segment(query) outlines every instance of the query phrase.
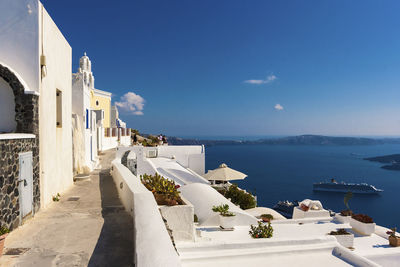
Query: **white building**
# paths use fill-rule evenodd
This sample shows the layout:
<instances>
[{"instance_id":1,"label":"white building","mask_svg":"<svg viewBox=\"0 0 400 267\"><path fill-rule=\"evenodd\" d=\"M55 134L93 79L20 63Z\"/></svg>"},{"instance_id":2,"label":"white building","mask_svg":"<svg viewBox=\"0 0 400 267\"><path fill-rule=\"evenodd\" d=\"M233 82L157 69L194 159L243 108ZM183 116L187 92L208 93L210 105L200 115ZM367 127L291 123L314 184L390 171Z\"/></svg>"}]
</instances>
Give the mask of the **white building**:
<instances>
[{"instance_id":1,"label":"white building","mask_svg":"<svg viewBox=\"0 0 400 267\"><path fill-rule=\"evenodd\" d=\"M94 85L94 76L92 70L92 63L86 53L80 59L78 71L77 73L72 74L72 111L74 115L74 168L75 172L80 173L88 172L94 169L98 163L98 151L101 151L114 148L120 145L128 146L131 144L130 129L126 129L126 124L119 119L118 111L116 107L111 108L111 101L112 93L105 91L96 89Z\"/></svg>"},{"instance_id":2,"label":"white building","mask_svg":"<svg viewBox=\"0 0 400 267\"><path fill-rule=\"evenodd\" d=\"M72 113L75 114L75 118L80 124L78 129L74 129L74 134L78 136L80 130L80 135L83 139L74 146L74 155L76 159L82 156L78 154L83 152L84 163L80 163L90 170L94 169L98 162L97 151L97 126L98 122L102 127L102 123L97 120L98 113L95 112L91 107L91 103L94 86L94 77L91 68L91 62L86 53L80 58L78 71L79 72L72 74ZM74 166L76 170L79 166ZM83 147L76 147L79 145Z\"/></svg>"},{"instance_id":3,"label":"white building","mask_svg":"<svg viewBox=\"0 0 400 267\"><path fill-rule=\"evenodd\" d=\"M115 105L111 107L111 119L110 124L111 122L111 127L116 128L126 128L126 123L122 121L119 117L119 113L118 109L116 105Z\"/></svg>"},{"instance_id":4,"label":"white building","mask_svg":"<svg viewBox=\"0 0 400 267\"><path fill-rule=\"evenodd\" d=\"M11 228L15 227L41 207L47 206L52 200L52 196L62 192L72 185L72 165L71 102L71 83L72 49L43 6L38 0L1 0L0 5L0 50L0 105L1 109L0 130L6 134L0 134L0 143L9 149L0 150L2 156L11 158L13 162L8 161L0 163L0 172L10 164L14 172L0 173L0 177L5 177L8 183L0 182L0 192L7 191L7 195L0 194L0 204L4 197L9 198L14 205L11 213L8 206L0 206L4 216L0 216L0 224L4 224ZM12 167L19 163L19 168ZM21 184L18 179L25 182Z\"/></svg>"}]
</instances>

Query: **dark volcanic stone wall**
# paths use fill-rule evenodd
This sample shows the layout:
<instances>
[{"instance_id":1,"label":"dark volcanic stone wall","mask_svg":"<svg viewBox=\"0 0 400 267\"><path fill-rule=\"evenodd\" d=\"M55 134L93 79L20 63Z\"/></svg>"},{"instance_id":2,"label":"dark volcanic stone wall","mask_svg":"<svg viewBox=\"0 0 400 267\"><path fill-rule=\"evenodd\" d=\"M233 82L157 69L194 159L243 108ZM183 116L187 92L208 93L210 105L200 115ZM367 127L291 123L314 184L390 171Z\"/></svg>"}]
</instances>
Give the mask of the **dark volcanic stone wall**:
<instances>
[{"instance_id":1,"label":"dark volcanic stone wall","mask_svg":"<svg viewBox=\"0 0 400 267\"><path fill-rule=\"evenodd\" d=\"M40 206L39 163L39 96L32 94L25 94L25 88L14 73L4 66L0 64L0 76L9 84L13 91L15 98L15 119L17 123L16 133L24 133L35 134L36 138L26 139L0 139L0 225L5 226L12 230L20 224L20 210L18 182L19 176L19 153L28 152L32 151L33 161L33 191L34 211L38 210Z\"/></svg>"},{"instance_id":2,"label":"dark volcanic stone wall","mask_svg":"<svg viewBox=\"0 0 400 267\"><path fill-rule=\"evenodd\" d=\"M39 127L38 96L33 94L25 94L25 90L23 86L15 74L6 67L5 67L0 64L0 77L4 79L8 83L12 89L15 97L15 119L17 123L16 133L32 133L38 135L39 131Z\"/></svg>"},{"instance_id":3,"label":"dark volcanic stone wall","mask_svg":"<svg viewBox=\"0 0 400 267\"><path fill-rule=\"evenodd\" d=\"M12 139L0 140L0 225L6 226L10 229L16 228L20 224L19 197L18 179L19 177L19 159L18 155L19 153L32 151L33 157L33 186L34 210L38 210L40 206L39 172L39 155L38 146L35 138L31 139Z\"/></svg>"}]
</instances>

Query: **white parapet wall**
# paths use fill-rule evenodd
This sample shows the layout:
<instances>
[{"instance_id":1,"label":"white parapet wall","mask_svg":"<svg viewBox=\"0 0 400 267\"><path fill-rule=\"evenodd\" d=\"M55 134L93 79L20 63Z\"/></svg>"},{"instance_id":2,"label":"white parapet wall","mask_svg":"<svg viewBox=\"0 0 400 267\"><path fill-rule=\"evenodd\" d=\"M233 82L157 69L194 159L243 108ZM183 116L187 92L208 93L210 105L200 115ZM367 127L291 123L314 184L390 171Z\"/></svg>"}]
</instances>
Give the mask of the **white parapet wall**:
<instances>
[{"instance_id":1,"label":"white parapet wall","mask_svg":"<svg viewBox=\"0 0 400 267\"><path fill-rule=\"evenodd\" d=\"M129 136L121 136L120 139L120 145L125 146L131 146L131 137Z\"/></svg>"},{"instance_id":2,"label":"white parapet wall","mask_svg":"<svg viewBox=\"0 0 400 267\"><path fill-rule=\"evenodd\" d=\"M174 241L190 241L195 242L194 215L194 207L187 199L183 199L186 205L166 206L160 206L160 211L164 219L166 219L170 230L171 228Z\"/></svg>"},{"instance_id":3,"label":"white parapet wall","mask_svg":"<svg viewBox=\"0 0 400 267\"><path fill-rule=\"evenodd\" d=\"M188 199L194 207L194 211L199 221L200 226L215 226L219 225L219 214L212 211L212 207L223 204L228 204L230 209L235 215L235 225L244 225L257 224L257 218L249 214L235 205L230 201L223 196L217 191L209 185L198 183L194 183L183 186L179 189L184 198Z\"/></svg>"},{"instance_id":4,"label":"white parapet wall","mask_svg":"<svg viewBox=\"0 0 400 267\"><path fill-rule=\"evenodd\" d=\"M193 146L161 146L157 147L158 152L158 156L163 157L169 158L174 157L178 163L182 165L183 167L188 168L196 172L197 174L202 175L205 173L205 149L203 145L199 146L191 145Z\"/></svg>"},{"instance_id":5,"label":"white parapet wall","mask_svg":"<svg viewBox=\"0 0 400 267\"><path fill-rule=\"evenodd\" d=\"M118 137L103 137L102 140L102 142L100 150L103 151L115 148L118 146Z\"/></svg>"},{"instance_id":6,"label":"white parapet wall","mask_svg":"<svg viewBox=\"0 0 400 267\"><path fill-rule=\"evenodd\" d=\"M140 267L177 266L181 266L179 257L172 243L163 221L157 204L152 193L145 188L138 177L132 174L130 170L121 164L121 158L128 148L118 149L115 160L112 163L112 175L122 202L126 210L132 214L134 231L134 249L133 254L135 266Z\"/></svg>"}]
</instances>

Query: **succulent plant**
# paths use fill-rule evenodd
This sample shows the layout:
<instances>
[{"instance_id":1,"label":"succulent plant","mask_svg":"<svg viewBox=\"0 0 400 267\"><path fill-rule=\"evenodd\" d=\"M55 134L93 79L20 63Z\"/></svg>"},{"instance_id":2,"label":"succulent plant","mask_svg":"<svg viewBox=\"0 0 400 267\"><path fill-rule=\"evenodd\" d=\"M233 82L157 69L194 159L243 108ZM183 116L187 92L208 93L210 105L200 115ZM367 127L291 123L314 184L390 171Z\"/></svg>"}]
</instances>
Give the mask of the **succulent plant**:
<instances>
[{"instance_id":1,"label":"succulent plant","mask_svg":"<svg viewBox=\"0 0 400 267\"><path fill-rule=\"evenodd\" d=\"M3 234L9 233L9 229L5 227L0 227L0 236L5 235Z\"/></svg>"},{"instance_id":2,"label":"succulent plant","mask_svg":"<svg viewBox=\"0 0 400 267\"><path fill-rule=\"evenodd\" d=\"M249 232L250 236L254 238L271 238L273 235L273 229L270 223L267 224L267 225L259 221L258 224L258 226L253 225L249 226L251 227L251 230Z\"/></svg>"},{"instance_id":3,"label":"succulent plant","mask_svg":"<svg viewBox=\"0 0 400 267\"><path fill-rule=\"evenodd\" d=\"M212 211L217 212L219 212L221 216L227 217L234 216L235 216L235 214L231 212L229 212L229 205L227 204L222 204L218 206L213 206L212 209Z\"/></svg>"},{"instance_id":4,"label":"succulent plant","mask_svg":"<svg viewBox=\"0 0 400 267\"><path fill-rule=\"evenodd\" d=\"M167 179L160 175L156 173L155 175L149 175L145 174L140 177L141 181L147 189L153 193L157 200L158 204L174 205L183 203L178 190L177 191L177 186L174 181ZM159 202L164 202L160 204Z\"/></svg>"}]
</instances>

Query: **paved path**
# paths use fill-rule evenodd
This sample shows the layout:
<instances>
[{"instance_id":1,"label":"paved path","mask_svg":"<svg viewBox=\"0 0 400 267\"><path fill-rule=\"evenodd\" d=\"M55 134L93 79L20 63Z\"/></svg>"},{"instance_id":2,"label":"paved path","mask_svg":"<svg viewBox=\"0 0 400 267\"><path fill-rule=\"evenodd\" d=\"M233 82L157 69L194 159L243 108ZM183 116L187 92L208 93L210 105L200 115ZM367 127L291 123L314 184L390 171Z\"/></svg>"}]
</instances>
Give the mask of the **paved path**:
<instances>
[{"instance_id":1,"label":"paved path","mask_svg":"<svg viewBox=\"0 0 400 267\"><path fill-rule=\"evenodd\" d=\"M0 259L0 266L38 266L42 267L57 266L132 266L133 252L133 245L132 220L130 216L124 209L118 197L118 193L109 171L111 161L115 156L115 151L109 151L100 157L101 170L94 171L90 176L90 180L76 182L68 191L62 194L59 202L54 202L47 208L39 212L31 219L11 233L6 240L6 250L12 248L24 248L29 250L20 255L3 255Z\"/></svg>"}]
</instances>

